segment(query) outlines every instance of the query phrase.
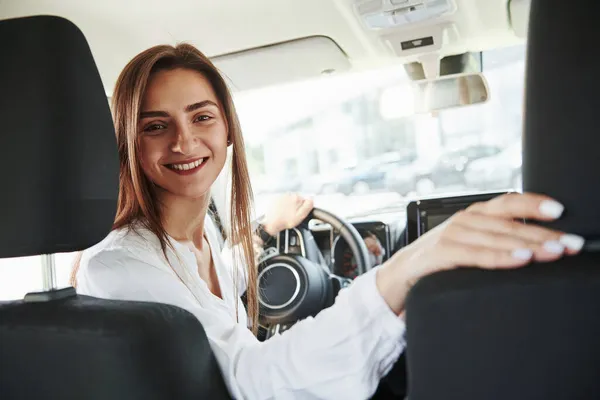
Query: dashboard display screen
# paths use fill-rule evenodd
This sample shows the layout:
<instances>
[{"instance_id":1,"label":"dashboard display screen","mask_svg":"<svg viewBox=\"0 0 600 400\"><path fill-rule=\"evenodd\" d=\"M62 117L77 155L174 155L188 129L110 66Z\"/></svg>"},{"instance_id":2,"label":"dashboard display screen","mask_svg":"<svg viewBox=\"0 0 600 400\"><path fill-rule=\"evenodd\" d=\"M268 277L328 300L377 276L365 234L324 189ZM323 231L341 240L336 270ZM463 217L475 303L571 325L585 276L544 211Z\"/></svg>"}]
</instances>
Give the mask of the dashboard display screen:
<instances>
[{"instance_id":1,"label":"dashboard display screen","mask_svg":"<svg viewBox=\"0 0 600 400\"><path fill-rule=\"evenodd\" d=\"M427 230L431 230L445 221L453 215L453 213L444 213L440 214L433 214L427 215L425 221L425 225Z\"/></svg>"},{"instance_id":2,"label":"dashboard display screen","mask_svg":"<svg viewBox=\"0 0 600 400\"><path fill-rule=\"evenodd\" d=\"M476 202L486 201L503 194L507 192L494 192L481 194L419 200L410 202L407 207L407 237L406 244L410 244L428 231L441 224L457 212L468 207L472 204Z\"/></svg>"}]
</instances>

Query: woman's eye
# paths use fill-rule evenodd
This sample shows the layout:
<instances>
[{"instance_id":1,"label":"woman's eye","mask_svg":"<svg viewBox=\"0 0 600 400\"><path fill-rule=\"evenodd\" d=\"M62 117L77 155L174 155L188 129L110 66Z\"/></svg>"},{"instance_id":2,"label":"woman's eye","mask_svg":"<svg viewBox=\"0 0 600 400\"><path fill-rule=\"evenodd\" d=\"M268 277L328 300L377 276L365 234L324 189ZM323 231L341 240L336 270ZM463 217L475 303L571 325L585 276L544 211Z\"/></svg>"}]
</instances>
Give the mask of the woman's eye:
<instances>
[{"instance_id":1,"label":"woman's eye","mask_svg":"<svg viewBox=\"0 0 600 400\"><path fill-rule=\"evenodd\" d=\"M212 119L212 117L207 115L198 115L194 120L194 122L204 122L208 121Z\"/></svg>"},{"instance_id":2,"label":"woman's eye","mask_svg":"<svg viewBox=\"0 0 600 400\"><path fill-rule=\"evenodd\" d=\"M166 126L163 124L151 124L143 129L144 132L151 133L155 133L153 134L159 133L159 131L166 129Z\"/></svg>"}]
</instances>

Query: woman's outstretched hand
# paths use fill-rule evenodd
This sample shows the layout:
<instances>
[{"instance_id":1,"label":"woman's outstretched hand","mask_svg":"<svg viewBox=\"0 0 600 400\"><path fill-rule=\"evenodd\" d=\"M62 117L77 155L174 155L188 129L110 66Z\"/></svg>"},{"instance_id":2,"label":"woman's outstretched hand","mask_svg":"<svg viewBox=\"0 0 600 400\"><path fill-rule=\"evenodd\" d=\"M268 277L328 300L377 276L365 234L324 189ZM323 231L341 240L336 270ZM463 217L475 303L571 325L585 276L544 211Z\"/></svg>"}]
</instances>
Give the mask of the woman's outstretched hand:
<instances>
[{"instance_id":1,"label":"woman's outstretched hand","mask_svg":"<svg viewBox=\"0 0 600 400\"><path fill-rule=\"evenodd\" d=\"M383 265L377 273L377 285L380 292L390 307L399 315L403 310L407 293L414 284L422 277L435 272L464 266L488 269L505 269L522 267L533 261L547 262L555 260L566 254L571 255L578 253L584 245L584 239L578 236L548 229L535 225L527 225L518 220L524 219L546 221L554 220L561 216L564 208L561 204L546 196L528 193L519 195L515 193L501 196L486 202L474 204L467 209L457 213L442 224L425 234L412 244L399 251Z\"/></svg>"}]
</instances>

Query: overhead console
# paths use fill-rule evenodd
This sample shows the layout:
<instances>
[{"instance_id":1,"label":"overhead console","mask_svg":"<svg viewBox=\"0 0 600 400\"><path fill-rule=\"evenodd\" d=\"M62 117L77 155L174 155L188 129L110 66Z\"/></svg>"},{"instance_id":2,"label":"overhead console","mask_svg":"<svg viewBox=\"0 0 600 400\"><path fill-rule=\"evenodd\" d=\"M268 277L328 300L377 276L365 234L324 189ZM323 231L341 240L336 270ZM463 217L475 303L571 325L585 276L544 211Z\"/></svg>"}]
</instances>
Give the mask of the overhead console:
<instances>
[{"instance_id":1,"label":"overhead console","mask_svg":"<svg viewBox=\"0 0 600 400\"><path fill-rule=\"evenodd\" d=\"M377 36L393 55L400 57L413 57L414 61L421 64L425 79L434 79L440 76L440 51L444 43L459 41L459 34L457 25L450 19L444 17L452 15L457 9L453 0L352 0L354 14L359 20L364 28Z\"/></svg>"},{"instance_id":2,"label":"overhead console","mask_svg":"<svg viewBox=\"0 0 600 400\"><path fill-rule=\"evenodd\" d=\"M438 18L453 11L454 7L452 0L355 0L354 4L355 11L361 19L365 26L370 29L387 29L400 27Z\"/></svg>"}]
</instances>

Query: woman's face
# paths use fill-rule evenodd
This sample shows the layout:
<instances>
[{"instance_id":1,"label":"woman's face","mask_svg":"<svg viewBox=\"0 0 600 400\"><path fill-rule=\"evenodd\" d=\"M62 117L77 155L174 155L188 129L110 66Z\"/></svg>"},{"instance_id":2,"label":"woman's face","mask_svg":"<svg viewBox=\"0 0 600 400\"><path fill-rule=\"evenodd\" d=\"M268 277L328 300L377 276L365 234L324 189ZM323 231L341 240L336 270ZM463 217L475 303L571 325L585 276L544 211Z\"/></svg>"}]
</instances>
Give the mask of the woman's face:
<instances>
[{"instance_id":1,"label":"woman's face","mask_svg":"<svg viewBox=\"0 0 600 400\"><path fill-rule=\"evenodd\" d=\"M142 102L139 120L140 158L143 171L150 180L165 191L176 196L192 198L199 198L206 194L224 166L227 152L227 125L218 100L210 83L201 73L186 69L175 69L157 72L151 76Z\"/></svg>"}]
</instances>

